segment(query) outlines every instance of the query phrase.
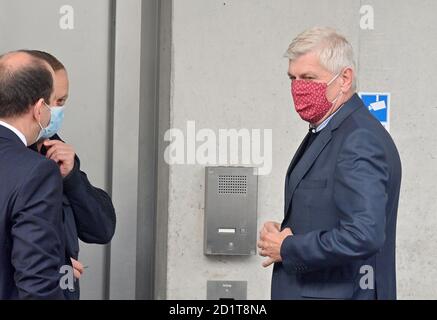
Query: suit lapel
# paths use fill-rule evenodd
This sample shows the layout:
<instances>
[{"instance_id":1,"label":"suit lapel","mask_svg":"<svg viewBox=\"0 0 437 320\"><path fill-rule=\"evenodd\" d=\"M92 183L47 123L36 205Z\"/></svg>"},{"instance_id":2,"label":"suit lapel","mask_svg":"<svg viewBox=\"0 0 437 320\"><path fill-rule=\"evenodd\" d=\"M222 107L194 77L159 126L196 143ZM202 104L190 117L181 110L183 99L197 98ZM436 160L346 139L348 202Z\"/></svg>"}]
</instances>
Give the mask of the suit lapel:
<instances>
[{"instance_id":1,"label":"suit lapel","mask_svg":"<svg viewBox=\"0 0 437 320\"><path fill-rule=\"evenodd\" d=\"M312 144L307 150L296 165L289 176L287 180L288 185L287 186L288 188L286 196L285 215L287 215L291 201L291 200L298 185L305 175L313 165L317 158L326 146L330 141L332 137L331 130L322 130L319 136L315 140Z\"/></svg>"},{"instance_id":2,"label":"suit lapel","mask_svg":"<svg viewBox=\"0 0 437 320\"><path fill-rule=\"evenodd\" d=\"M286 178L286 188L287 190L290 174L292 170L293 170L296 165L296 161L302 156L300 156L304 150L303 150L305 147L310 136L310 133L308 133L305 137L303 141L300 145L293 158L288 168Z\"/></svg>"},{"instance_id":3,"label":"suit lapel","mask_svg":"<svg viewBox=\"0 0 437 320\"><path fill-rule=\"evenodd\" d=\"M292 172L300 158L302 157L301 155L304 151L305 147L307 144L308 140L310 137L310 133L308 133L303 140L298 149L295 153L289 166L287 172L285 180L285 186L284 191L285 189L284 195L284 199L288 199L287 198L289 194L289 185L290 173Z\"/></svg>"}]
</instances>

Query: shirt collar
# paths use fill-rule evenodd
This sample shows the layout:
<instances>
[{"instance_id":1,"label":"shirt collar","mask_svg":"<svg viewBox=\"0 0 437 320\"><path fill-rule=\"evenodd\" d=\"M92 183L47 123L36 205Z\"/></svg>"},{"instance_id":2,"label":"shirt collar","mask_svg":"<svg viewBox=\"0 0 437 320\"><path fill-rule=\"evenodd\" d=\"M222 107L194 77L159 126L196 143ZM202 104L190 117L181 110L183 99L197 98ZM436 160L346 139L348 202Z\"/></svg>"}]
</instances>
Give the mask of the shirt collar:
<instances>
[{"instance_id":1,"label":"shirt collar","mask_svg":"<svg viewBox=\"0 0 437 320\"><path fill-rule=\"evenodd\" d=\"M324 129L329 123L332 119L340 110L343 106L341 106L338 110L326 119L318 126L317 127L310 125L310 130L311 128L313 133L318 133Z\"/></svg>"},{"instance_id":2,"label":"shirt collar","mask_svg":"<svg viewBox=\"0 0 437 320\"><path fill-rule=\"evenodd\" d=\"M24 144L27 148L27 142L26 138L23 133L19 131L19 130L7 123L2 121L0 121L0 125L10 130L16 134Z\"/></svg>"}]
</instances>

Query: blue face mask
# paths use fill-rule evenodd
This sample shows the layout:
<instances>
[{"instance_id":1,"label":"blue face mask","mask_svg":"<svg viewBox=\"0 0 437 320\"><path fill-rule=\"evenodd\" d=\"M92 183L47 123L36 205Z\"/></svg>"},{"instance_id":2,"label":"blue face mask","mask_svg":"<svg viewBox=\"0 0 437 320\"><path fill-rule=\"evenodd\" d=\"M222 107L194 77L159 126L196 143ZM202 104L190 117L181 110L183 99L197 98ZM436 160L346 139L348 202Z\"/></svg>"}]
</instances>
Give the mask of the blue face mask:
<instances>
[{"instance_id":1,"label":"blue face mask","mask_svg":"<svg viewBox=\"0 0 437 320\"><path fill-rule=\"evenodd\" d=\"M45 128L44 129L40 122L39 125L41 129L41 130L38 136L37 142L43 140L48 139L52 137L56 134L58 133L62 126L64 118L64 111L65 107L52 107L48 106L45 102L46 107L50 110L51 116L50 120L49 125Z\"/></svg>"}]
</instances>

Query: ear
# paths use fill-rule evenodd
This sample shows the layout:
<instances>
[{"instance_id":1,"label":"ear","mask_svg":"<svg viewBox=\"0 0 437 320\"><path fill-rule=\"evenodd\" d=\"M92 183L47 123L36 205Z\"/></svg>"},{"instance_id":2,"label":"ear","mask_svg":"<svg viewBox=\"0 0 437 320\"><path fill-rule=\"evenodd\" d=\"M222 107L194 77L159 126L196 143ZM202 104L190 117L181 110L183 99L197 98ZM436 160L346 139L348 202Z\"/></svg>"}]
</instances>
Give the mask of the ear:
<instances>
[{"instance_id":1,"label":"ear","mask_svg":"<svg viewBox=\"0 0 437 320\"><path fill-rule=\"evenodd\" d=\"M41 114L44 107L44 98L43 100L42 98L38 100L32 108L33 110L33 114L34 118L40 122L41 122Z\"/></svg>"},{"instance_id":2,"label":"ear","mask_svg":"<svg viewBox=\"0 0 437 320\"><path fill-rule=\"evenodd\" d=\"M353 83L354 76L354 71L351 67L347 67L342 73L340 78L342 79L342 84L341 89L343 93L347 93L351 88Z\"/></svg>"}]
</instances>

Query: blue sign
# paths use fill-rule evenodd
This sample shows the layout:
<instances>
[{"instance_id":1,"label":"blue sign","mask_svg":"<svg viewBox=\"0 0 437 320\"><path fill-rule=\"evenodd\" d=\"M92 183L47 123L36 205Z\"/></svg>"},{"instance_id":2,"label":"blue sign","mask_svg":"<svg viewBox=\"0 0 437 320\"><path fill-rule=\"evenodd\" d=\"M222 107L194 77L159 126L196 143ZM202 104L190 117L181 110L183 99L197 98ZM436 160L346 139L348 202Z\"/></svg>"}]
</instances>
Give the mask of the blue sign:
<instances>
[{"instance_id":1,"label":"blue sign","mask_svg":"<svg viewBox=\"0 0 437 320\"><path fill-rule=\"evenodd\" d=\"M379 120L384 127L389 131L390 121L390 93L367 93L363 92L358 94L366 106L375 118Z\"/></svg>"}]
</instances>

